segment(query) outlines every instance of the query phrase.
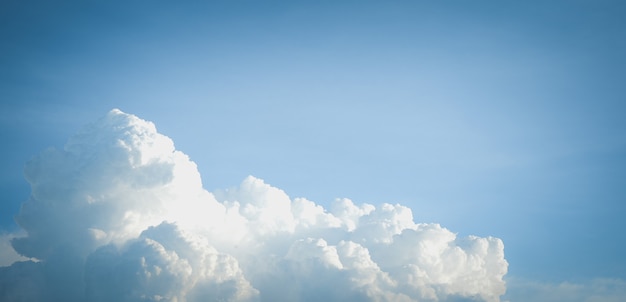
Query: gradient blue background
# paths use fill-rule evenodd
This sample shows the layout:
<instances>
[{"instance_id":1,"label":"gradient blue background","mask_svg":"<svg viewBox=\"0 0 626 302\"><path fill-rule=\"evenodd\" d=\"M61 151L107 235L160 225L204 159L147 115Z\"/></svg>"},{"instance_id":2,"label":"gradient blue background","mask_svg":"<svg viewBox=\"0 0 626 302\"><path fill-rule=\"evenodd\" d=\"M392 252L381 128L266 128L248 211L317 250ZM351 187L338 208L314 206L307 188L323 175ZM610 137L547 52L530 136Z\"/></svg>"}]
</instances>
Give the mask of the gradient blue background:
<instances>
[{"instance_id":1,"label":"gradient blue background","mask_svg":"<svg viewBox=\"0 0 626 302\"><path fill-rule=\"evenodd\" d=\"M600 277L626 278L626 77L626 4L620 1L249 1L175 3L164 1L27 1L7 0L0 2L0 138L2 142L0 181L0 231L16 231L12 218L30 192L21 170L29 158L50 146L61 148L67 138L114 107L152 121L198 164L206 189L234 187L250 173L287 192L291 197L305 197L325 205L337 197L348 197L359 203L400 203L412 207L416 222L437 222L461 235L496 236L504 240L510 276L542 281L583 280Z\"/></svg>"}]
</instances>

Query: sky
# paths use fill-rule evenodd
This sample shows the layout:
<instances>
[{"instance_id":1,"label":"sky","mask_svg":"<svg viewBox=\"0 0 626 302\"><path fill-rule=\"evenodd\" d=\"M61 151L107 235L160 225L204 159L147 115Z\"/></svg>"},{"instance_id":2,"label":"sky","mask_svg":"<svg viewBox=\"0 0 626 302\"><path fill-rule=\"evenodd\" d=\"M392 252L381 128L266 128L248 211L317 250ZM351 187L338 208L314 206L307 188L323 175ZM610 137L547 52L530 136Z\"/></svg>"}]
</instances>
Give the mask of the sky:
<instances>
[{"instance_id":1,"label":"sky","mask_svg":"<svg viewBox=\"0 0 626 302\"><path fill-rule=\"evenodd\" d=\"M203 188L219 202L238 200L219 197L221 192L246 188L245 183L257 180L288 195L291 202L304 197L336 218L342 216L332 210L338 199L349 198L357 207L367 203L384 212L384 203L410 208L414 224L438 225L455 235L452 243L471 237L501 239L507 265L505 301L623 301L626 297L626 243L626 185L626 86L626 6L619 1L393 1L266 1L192 1L174 4L163 1L62 1L55 3L10 0L0 3L0 137L5 143L1 151L0 202L1 265L8 266L16 257L7 238L33 235L15 219L24 216L19 207L35 193L37 181L29 183L25 169L34 157L55 163L44 150L51 147L62 151L83 127L110 117L112 108L150 122L196 165ZM239 283L237 297L267 297L261 290L272 286L258 283L243 256L209 247L195 252L230 255L228 266L238 263L245 278L236 273L227 277ZM165 224L148 233L148 226L158 226L156 215L121 237L134 242L116 257L132 257L133 246L153 239L169 250L159 234L187 234ZM326 242L301 240L294 243L336 249L343 265L347 247L329 235L319 236ZM371 252L372 260L384 272L388 266L372 245L356 242ZM85 245L95 264L107 240ZM435 293L438 299L454 299L461 291L452 285ZM66 224L65 233L72 229L68 216L42 211ZM487 293L499 293L497 286L473 298L489 300ZM255 220L245 215L245 230ZM495 253L480 254L486 259L498 258ZM409 223L400 229L422 230ZM188 277L201 283L207 275ZM286 261L295 261L283 246ZM15 270L4 269L2 276L10 276ZM350 220L343 220L341 226L349 230ZM66 173L85 172L78 166ZM387 293L382 285L372 292ZM193 289L181 291L193 297ZM95 144L104 151L111 146ZM102 227L106 234L117 234Z\"/></svg>"}]
</instances>

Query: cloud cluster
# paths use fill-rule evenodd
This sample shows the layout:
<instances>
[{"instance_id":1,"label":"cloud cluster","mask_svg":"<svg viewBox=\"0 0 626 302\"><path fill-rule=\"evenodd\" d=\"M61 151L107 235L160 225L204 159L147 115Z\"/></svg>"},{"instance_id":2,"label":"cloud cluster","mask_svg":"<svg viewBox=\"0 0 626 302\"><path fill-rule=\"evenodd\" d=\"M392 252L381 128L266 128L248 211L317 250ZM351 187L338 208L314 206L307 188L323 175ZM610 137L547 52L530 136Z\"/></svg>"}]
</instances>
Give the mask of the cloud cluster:
<instances>
[{"instance_id":1,"label":"cloud cluster","mask_svg":"<svg viewBox=\"0 0 626 302\"><path fill-rule=\"evenodd\" d=\"M356 204L348 199L336 199L329 209L303 198L290 198L284 191L266 184L263 180L249 176L237 187L211 193L203 189L197 167L185 154L175 149L172 141L157 132L154 124L114 109L104 117L86 127L68 141L63 150L48 149L26 164L25 175L32 188L31 196L15 218L27 235L12 240L12 247L22 256L40 260L20 262L0 269L0 301L331 301L498 301L505 290L504 276L508 265L504 257L502 240L495 238L461 237L437 224L414 223L411 209L400 205L384 204L379 206Z\"/></svg>"}]
</instances>

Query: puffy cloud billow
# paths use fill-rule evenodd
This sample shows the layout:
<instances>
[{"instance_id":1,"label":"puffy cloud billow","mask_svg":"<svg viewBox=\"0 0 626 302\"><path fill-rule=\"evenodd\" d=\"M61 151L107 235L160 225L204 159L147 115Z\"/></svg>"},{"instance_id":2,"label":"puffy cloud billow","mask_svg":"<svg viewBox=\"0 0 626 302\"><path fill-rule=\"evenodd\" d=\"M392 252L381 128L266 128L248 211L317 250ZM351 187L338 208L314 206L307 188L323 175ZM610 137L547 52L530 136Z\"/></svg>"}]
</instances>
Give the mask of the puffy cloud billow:
<instances>
[{"instance_id":1,"label":"puffy cloud billow","mask_svg":"<svg viewBox=\"0 0 626 302\"><path fill-rule=\"evenodd\" d=\"M414 223L411 209L401 205L384 204L379 206L355 203L348 199L338 199L327 209L305 198L290 198L285 192L249 175L238 187L212 192L204 190L195 164L184 154L176 149L169 138L158 133L153 123L113 109L105 117L86 127L68 141L63 150L48 149L27 163L24 173L33 191L15 218L26 235L11 241L15 251L24 257L38 260L15 262L10 266L0 267L0 301L368 301L499 301L506 288L503 279L508 265L504 257L502 241L497 238L461 237L437 224Z\"/></svg>"}]
</instances>

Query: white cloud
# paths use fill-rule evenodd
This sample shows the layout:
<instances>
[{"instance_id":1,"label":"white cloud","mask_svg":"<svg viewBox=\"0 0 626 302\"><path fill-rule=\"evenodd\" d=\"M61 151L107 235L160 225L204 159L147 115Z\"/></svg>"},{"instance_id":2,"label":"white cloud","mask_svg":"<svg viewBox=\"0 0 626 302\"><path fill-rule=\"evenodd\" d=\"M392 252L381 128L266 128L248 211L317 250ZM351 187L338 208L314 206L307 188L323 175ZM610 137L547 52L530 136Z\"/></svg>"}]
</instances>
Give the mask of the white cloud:
<instances>
[{"instance_id":1,"label":"white cloud","mask_svg":"<svg viewBox=\"0 0 626 302\"><path fill-rule=\"evenodd\" d=\"M131 240L120 247L109 245L100 248L88 256L85 267L86 295L87 301L207 301L212 299L218 301L250 301L257 297L258 293L245 278L236 260L231 256L217 252L206 240L181 231L174 224L162 223L143 232L138 239Z\"/></svg>"},{"instance_id":2,"label":"white cloud","mask_svg":"<svg viewBox=\"0 0 626 302\"><path fill-rule=\"evenodd\" d=\"M504 257L502 241L496 238L460 237L437 224L414 223L411 209L400 205L384 204L380 206L357 204L347 199L337 199L329 210L304 198L291 199L284 191L266 184L262 179L249 176L237 187L211 193L203 189L195 164L182 152L175 150L173 141L157 132L154 124L114 109L103 118L85 128L69 140L63 150L47 149L27 164L25 174L32 188L32 195L15 218L27 235L13 241L13 248L23 256L41 259L39 263L23 262L0 268L0 300L47 301L208 301L321 301L450 301L461 298L474 301L497 301L505 291L504 277L509 266Z\"/></svg>"}]
</instances>

